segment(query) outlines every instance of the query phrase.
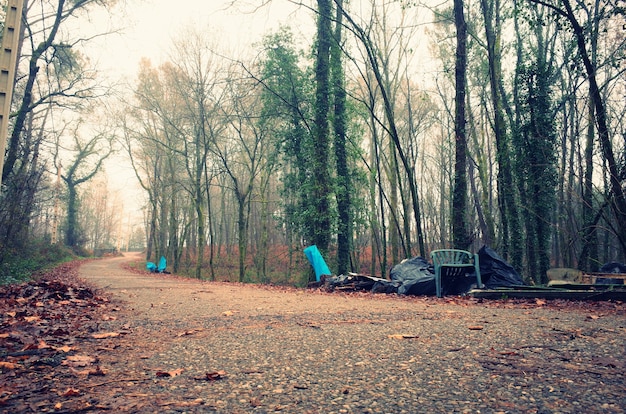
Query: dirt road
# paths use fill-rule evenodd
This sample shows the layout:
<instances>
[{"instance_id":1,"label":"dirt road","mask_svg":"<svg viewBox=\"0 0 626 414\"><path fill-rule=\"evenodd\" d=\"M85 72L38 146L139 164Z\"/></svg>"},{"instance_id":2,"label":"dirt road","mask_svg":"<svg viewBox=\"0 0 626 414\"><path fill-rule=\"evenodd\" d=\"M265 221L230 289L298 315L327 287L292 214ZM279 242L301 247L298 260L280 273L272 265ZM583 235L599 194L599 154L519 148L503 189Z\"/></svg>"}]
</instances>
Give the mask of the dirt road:
<instances>
[{"instance_id":1,"label":"dirt road","mask_svg":"<svg viewBox=\"0 0 626 414\"><path fill-rule=\"evenodd\" d=\"M80 269L80 277L110 292L119 310L100 326L102 330L121 334L98 344L100 365L107 373L99 382L88 379L92 406L125 412L183 412L394 413L477 412L518 413L620 413L625 411L626 316L623 303L502 302L480 302L461 298L411 298L382 295L332 293L187 280L167 275L133 274L119 266L134 257L125 257L86 262Z\"/></svg>"}]
</instances>

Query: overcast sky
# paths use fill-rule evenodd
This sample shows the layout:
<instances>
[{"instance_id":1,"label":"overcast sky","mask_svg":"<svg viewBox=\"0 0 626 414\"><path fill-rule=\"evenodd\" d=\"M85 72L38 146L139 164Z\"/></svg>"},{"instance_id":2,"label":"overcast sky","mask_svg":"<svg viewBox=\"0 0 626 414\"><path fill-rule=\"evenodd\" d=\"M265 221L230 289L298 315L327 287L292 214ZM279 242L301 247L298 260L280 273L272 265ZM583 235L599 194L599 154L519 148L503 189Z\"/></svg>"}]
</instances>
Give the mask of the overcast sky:
<instances>
[{"instance_id":1,"label":"overcast sky","mask_svg":"<svg viewBox=\"0 0 626 414\"><path fill-rule=\"evenodd\" d=\"M311 12L303 8L297 11L295 6L288 0L273 0L269 5L259 8L252 5L261 4L259 0L151 0L127 0L127 6L122 10L116 6L111 19L105 12L91 14L92 25L81 24L81 31L88 33L100 33L120 27L120 32L93 41L86 52L100 69L114 76L118 74L134 77L141 57L149 57L155 65L166 60L171 48L172 40L181 37L181 31L194 27L205 30L218 41L220 45L233 51L240 51L261 39L263 35L283 24L295 25L294 30L299 30L303 25L314 24L314 18Z\"/></svg>"}]
</instances>

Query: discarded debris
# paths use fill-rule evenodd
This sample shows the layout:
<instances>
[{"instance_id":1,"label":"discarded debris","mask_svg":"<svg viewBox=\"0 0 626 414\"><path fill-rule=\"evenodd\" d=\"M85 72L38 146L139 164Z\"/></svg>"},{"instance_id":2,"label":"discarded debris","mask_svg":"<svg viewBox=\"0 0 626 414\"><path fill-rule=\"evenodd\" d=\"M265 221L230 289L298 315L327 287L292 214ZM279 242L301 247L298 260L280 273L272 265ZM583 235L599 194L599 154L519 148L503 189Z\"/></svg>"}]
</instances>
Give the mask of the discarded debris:
<instances>
[{"instance_id":1,"label":"discarded debris","mask_svg":"<svg viewBox=\"0 0 626 414\"><path fill-rule=\"evenodd\" d=\"M225 371L216 371L212 372L208 372L204 374L206 375L200 377L196 377L192 378L195 380L202 381L215 381L223 379L225 377L226 373Z\"/></svg>"},{"instance_id":2,"label":"discarded debris","mask_svg":"<svg viewBox=\"0 0 626 414\"><path fill-rule=\"evenodd\" d=\"M415 339L420 337L418 335L402 334L391 334L387 336L389 337L387 338L394 339Z\"/></svg>"}]
</instances>

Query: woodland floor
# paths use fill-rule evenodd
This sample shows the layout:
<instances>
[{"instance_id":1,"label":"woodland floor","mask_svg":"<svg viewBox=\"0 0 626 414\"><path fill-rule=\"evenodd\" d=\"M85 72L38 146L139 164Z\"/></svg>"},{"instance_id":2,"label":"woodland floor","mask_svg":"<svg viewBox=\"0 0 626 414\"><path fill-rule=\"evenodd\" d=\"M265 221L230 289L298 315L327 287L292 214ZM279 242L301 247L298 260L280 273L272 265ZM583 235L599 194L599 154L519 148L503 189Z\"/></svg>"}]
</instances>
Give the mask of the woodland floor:
<instances>
[{"instance_id":1,"label":"woodland floor","mask_svg":"<svg viewBox=\"0 0 626 414\"><path fill-rule=\"evenodd\" d=\"M531 300L484 301L458 297L433 298L361 293L337 293L232 283L213 283L131 271L128 262L141 260L139 255L66 264L32 283L0 288L0 413L92 412L173 413L177 412L262 413L620 413L626 412L626 304L619 302L587 302Z\"/></svg>"}]
</instances>

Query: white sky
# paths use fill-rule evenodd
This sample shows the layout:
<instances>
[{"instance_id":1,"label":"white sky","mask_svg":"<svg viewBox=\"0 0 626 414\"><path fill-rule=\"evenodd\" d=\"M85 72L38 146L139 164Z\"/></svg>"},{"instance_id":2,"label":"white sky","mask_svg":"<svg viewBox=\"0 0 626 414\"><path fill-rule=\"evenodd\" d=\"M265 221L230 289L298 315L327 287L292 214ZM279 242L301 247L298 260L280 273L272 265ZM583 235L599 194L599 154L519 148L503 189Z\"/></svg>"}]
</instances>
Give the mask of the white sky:
<instances>
[{"instance_id":1,"label":"white sky","mask_svg":"<svg viewBox=\"0 0 626 414\"><path fill-rule=\"evenodd\" d=\"M260 41L264 35L278 28L280 24L291 24L295 32L307 24L314 28L314 18L310 11L301 7L299 11L289 0L273 0L269 5L256 9L250 4L260 4L262 0L128 0L124 11L115 6L112 19L104 12L91 14L92 25L81 25L81 30L90 33L100 33L120 27L120 33L115 33L93 41L91 45L86 51L92 60L99 68L115 78L119 75L134 77L137 72L139 60L143 57L149 57L155 65L166 60L173 40L179 38L185 29L196 28L210 33L220 45L231 50L243 50L249 48L252 43ZM232 2L236 5L228 7Z\"/></svg>"}]
</instances>

